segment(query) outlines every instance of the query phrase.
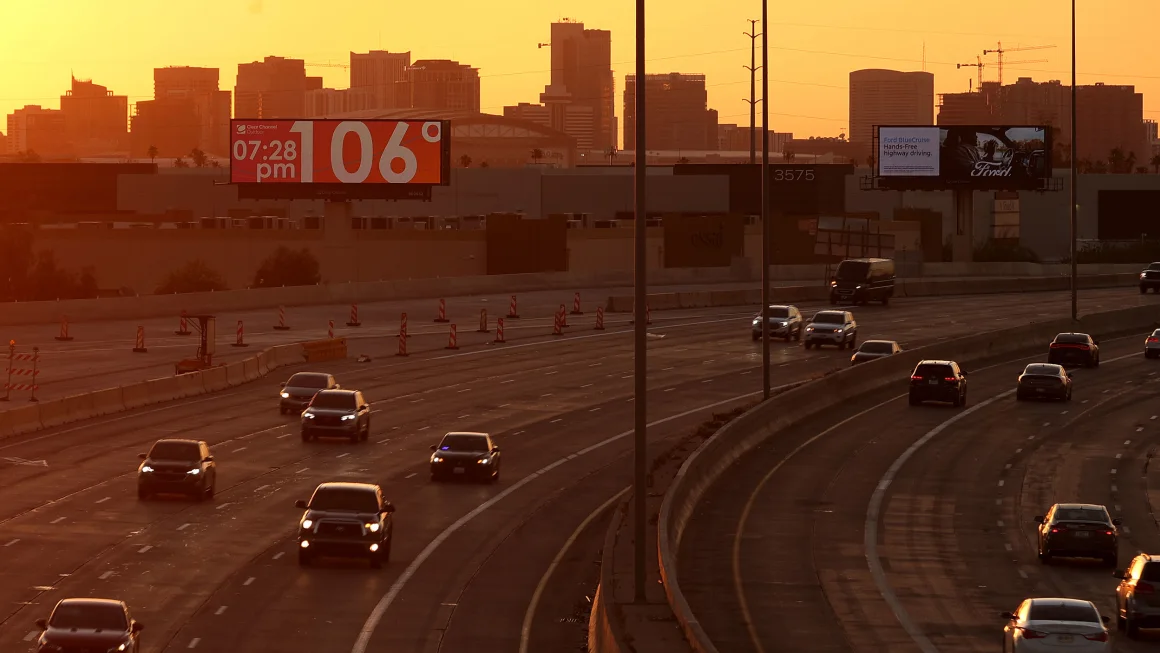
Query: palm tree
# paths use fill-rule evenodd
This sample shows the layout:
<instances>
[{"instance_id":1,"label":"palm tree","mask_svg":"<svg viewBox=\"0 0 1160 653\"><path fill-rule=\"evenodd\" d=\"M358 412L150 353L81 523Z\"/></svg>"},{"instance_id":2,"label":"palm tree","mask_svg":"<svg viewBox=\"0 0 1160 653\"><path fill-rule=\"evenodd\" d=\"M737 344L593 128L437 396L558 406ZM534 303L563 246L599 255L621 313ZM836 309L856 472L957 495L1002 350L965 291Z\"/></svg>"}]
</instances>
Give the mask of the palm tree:
<instances>
[{"instance_id":1,"label":"palm tree","mask_svg":"<svg viewBox=\"0 0 1160 653\"><path fill-rule=\"evenodd\" d=\"M464 168L469 168L472 162L472 158L467 154L463 154L459 159L460 164Z\"/></svg>"},{"instance_id":2,"label":"palm tree","mask_svg":"<svg viewBox=\"0 0 1160 653\"><path fill-rule=\"evenodd\" d=\"M1155 174L1160 174L1160 154L1155 154L1151 159L1149 163L1153 166Z\"/></svg>"},{"instance_id":3,"label":"palm tree","mask_svg":"<svg viewBox=\"0 0 1160 653\"><path fill-rule=\"evenodd\" d=\"M544 156L543 152L540 148L536 148L531 151L531 157L534 163L538 164L543 157Z\"/></svg>"},{"instance_id":4,"label":"palm tree","mask_svg":"<svg viewBox=\"0 0 1160 653\"><path fill-rule=\"evenodd\" d=\"M1135 169L1135 165L1137 161L1137 157L1134 151L1131 151L1126 158L1124 164L1124 173L1130 173Z\"/></svg>"},{"instance_id":5,"label":"palm tree","mask_svg":"<svg viewBox=\"0 0 1160 653\"><path fill-rule=\"evenodd\" d=\"M1111 173L1121 173L1125 160L1125 156L1122 149L1118 147L1112 149L1107 162Z\"/></svg>"},{"instance_id":6,"label":"palm tree","mask_svg":"<svg viewBox=\"0 0 1160 653\"><path fill-rule=\"evenodd\" d=\"M191 159L195 167L201 168L206 166L208 158L204 151L194 147L190 154Z\"/></svg>"},{"instance_id":7,"label":"palm tree","mask_svg":"<svg viewBox=\"0 0 1160 653\"><path fill-rule=\"evenodd\" d=\"M150 163L155 163L155 160L159 152L157 147L151 144L147 150L147 154L152 162Z\"/></svg>"},{"instance_id":8,"label":"palm tree","mask_svg":"<svg viewBox=\"0 0 1160 653\"><path fill-rule=\"evenodd\" d=\"M609 159L609 166L613 165L613 163L618 154L618 150L614 144L607 149L606 154Z\"/></svg>"},{"instance_id":9,"label":"palm tree","mask_svg":"<svg viewBox=\"0 0 1160 653\"><path fill-rule=\"evenodd\" d=\"M174 167L179 168L188 168L189 164L182 157L178 157L174 159Z\"/></svg>"},{"instance_id":10,"label":"palm tree","mask_svg":"<svg viewBox=\"0 0 1160 653\"><path fill-rule=\"evenodd\" d=\"M480 165L480 168L488 168L491 166L490 165L487 161L483 161Z\"/></svg>"},{"instance_id":11,"label":"palm tree","mask_svg":"<svg viewBox=\"0 0 1160 653\"><path fill-rule=\"evenodd\" d=\"M682 155L677 162L677 164L689 164L690 160Z\"/></svg>"}]
</instances>

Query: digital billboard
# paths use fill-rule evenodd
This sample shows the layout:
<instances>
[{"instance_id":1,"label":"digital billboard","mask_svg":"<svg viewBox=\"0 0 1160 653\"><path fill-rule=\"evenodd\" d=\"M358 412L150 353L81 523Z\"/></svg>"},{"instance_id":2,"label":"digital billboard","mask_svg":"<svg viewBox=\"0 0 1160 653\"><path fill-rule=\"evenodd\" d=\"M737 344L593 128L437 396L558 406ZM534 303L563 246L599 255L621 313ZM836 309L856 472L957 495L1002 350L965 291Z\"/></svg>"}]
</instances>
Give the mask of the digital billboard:
<instances>
[{"instance_id":1,"label":"digital billboard","mask_svg":"<svg viewBox=\"0 0 1160 653\"><path fill-rule=\"evenodd\" d=\"M883 187L926 189L952 188L957 186L981 189L1039 189L1052 174L1051 159L1050 129L1043 126L883 126L878 128L877 175Z\"/></svg>"},{"instance_id":2,"label":"digital billboard","mask_svg":"<svg viewBox=\"0 0 1160 653\"><path fill-rule=\"evenodd\" d=\"M435 120L251 120L237 119L230 122L231 183L243 185L310 185L326 187L353 185L398 185L427 186L450 185L450 122Z\"/></svg>"}]
</instances>

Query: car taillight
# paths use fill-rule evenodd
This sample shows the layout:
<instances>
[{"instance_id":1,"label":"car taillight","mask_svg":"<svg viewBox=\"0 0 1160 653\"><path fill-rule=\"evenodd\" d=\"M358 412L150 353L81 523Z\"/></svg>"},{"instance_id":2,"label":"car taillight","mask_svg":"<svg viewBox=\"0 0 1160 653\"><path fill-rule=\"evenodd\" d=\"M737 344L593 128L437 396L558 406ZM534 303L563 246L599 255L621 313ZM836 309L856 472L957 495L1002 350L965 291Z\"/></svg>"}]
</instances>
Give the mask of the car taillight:
<instances>
[{"instance_id":1,"label":"car taillight","mask_svg":"<svg viewBox=\"0 0 1160 653\"><path fill-rule=\"evenodd\" d=\"M1050 532L1053 533L1065 532L1067 530L1066 527L1058 526L1060 527L1052 527Z\"/></svg>"},{"instance_id":2,"label":"car taillight","mask_svg":"<svg viewBox=\"0 0 1160 653\"><path fill-rule=\"evenodd\" d=\"M1145 582L1138 582L1135 588L1135 592L1137 593L1150 594L1155 592L1154 587L1152 584Z\"/></svg>"},{"instance_id":3,"label":"car taillight","mask_svg":"<svg viewBox=\"0 0 1160 653\"><path fill-rule=\"evenodd\" d=\"M1026 627L1018 627L1024 638L1028 639L1043 638L1047 637L1047 633L1030 629Z\"/></svg>"},{"instance_id":4,"label":"car taillight","mask_svg":"<svg viewBox=\"0 0 1160 653\"><path fill-rule=\"evenodd\" d=\"M950 376L952 377L944 377L944 381L951 382L953 382L957 380L956 377Z\"/></svg>"},{"instance_id":5,"label":"car taillight","mask_svg":"<svg viewBox=\"0 0 1160 653\"><path fill-rule=\"evenodd\" d=\"M1106 632L1097 633L1084 635L1084 638L1091 641L1095 641L1104 642L1108 641L1108 636Z\"/></svg>"},{"instance_id":6,"label":"car taillight","mask_svg":"<svg viewBox=\"0 0 1160 653\"><path fill-rule=\"evenodd\" d=\"M1112 530L1107 530L1103 533L1106 535L1114 535L1114 531Z\"/></svg>"},{"instance_id":7,"label":"car taillight","mask_svg":"<svg viewBox=\"0 0 1160 653\"><path fill-rule=\"evenodd\" d=\"M922 380L922 377L918 375L912 375L911 378L912 381L918 381Z\"/></svg>"},{"instance_id":8,"label":"car taillight","mask_svg":"<svg viewBox=\"0 0 1160 653\"><path fill-rule=\"evenodd\" d=\"M1160 338L1154 337L1147 337L1147 342L1151 343L1160 342Z\"/></svg>"}]
</instances>

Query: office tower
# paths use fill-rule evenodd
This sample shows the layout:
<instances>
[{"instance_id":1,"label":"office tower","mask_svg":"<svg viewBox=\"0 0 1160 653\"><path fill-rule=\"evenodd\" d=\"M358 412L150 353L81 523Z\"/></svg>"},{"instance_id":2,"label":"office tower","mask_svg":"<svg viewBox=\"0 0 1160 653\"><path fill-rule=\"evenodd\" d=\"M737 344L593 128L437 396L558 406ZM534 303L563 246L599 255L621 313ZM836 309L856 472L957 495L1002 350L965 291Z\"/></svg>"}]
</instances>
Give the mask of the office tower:
<instances>
[{"instance_id":1,"label":"office tower","mask_svg":"<svg viewBox=\"0 0 1160 653\"><path fill-rule=\"evenodd\" d=\"M66 136L73 152L79 156L90 156L123 153L128 151L128 102L126 96L114 94L105 87L86 80L79 80L74 77L71 81L71 88L59 100L66 127Z\"/></svg>"},{"instance_id":2,"label":"office tower","mask_svg":"<svg viewBox=\"0 0 1160 653\"><path fill-rule=\"evenodd\" d=\"M54 158L69 157L74 155L67 136L67 128L64 114L61 110L45 109L38 105L27 105L7 115L7 132L8 154L15 154L33 152L43 158Z\"/></svg>"},{"instance_id":3,"label":"office tower","mask_svg":"<svg viewBox=\"0 0 1160 653\"><path fill-rule=\"evenodd\" d=\"M877 69L851 71L849 77L849 127L850 141L862 152L868 154L872 148L874 126L891 125L905 125L926 126L935 124L934 108L935 100L933 74L926 72L905 72Z\"/></svg>"},{"instance_id":4,"label":"office tower","mask_svg":"<svg viewBox=\"0 0 1160 653\"><path fill-rule=\"evenodd\" d=\"M231 91L219 89L219 70L215 68L189 67L154 68L154 99L136 103L132 124L132 152L135 157L147 157L150 147L156 148L160 157L187 157L196 148L212 156L228 157L228 134L231 104Z\"/></svg>"},{"instance_id":5,"label":"office tower","mask_svg":"<svg viewBox=\"0 0 1160 653\"><path fill-rule=\"evenodd\" d=\"M584 24L565 20L551 25L551 82L545 90L545 95L558 99L568 96L568 103L589 108L591 113L591 129L593 148L603 150L618 143L618 128L614 110L615 92L611 58L611 32L607 30L585 29ZM584 112L572 112L573 116L580 116Z\"/></svg>"},{"instance_id":6,"label":"office tower","mask_svg":"<svg viewBox=\"0 0 1160 653\"><path fill-rule=\"evenodd\" d=\"M408 107L437 110L462 110L478 113L480 109L480 82L478 69L449 60L417 60L406 69L406 80L398 85L400 91L398 99Z\"/></svg>"},{"instance_id":7,"label":"office tower","mask_svg":"<svg viewBox=\"0 0 1160 653\"><path fill-rule=\"evenodd\" d=\"M364 108L384 109L401 108L409 108L409 104L400 97L400 83L407 81L407 72L411 64L411 52L397 53L376 50L365 53L350 52L350 90L362 94L369 94L370 99L360 104L370 104Z\"/></svg>"},{"instance_id":8,"label":"office tower","mask_svg":"<svg viewBox=\"0 0 1160 653\"><path fill-rule=\"evenodd\" d=\"M692 74L647 74L645 81L648 105L647 131L646 136L649 150L718 150L718 135L717 112L707 108L706 80L704 75ZM636 75L627 75L624 95L624 132L626 145L631 148L636 141L636 95L638 88Z\"/></svg>"},{"instance_id":9,"label":"office tower","mask_svg":"<svg viewBox=\"0 0 1160 653\"><path fill-rule=\"evenodd\" d=\"M244 64L239 64L234 97L234 118L264 119L299 118L305 115L307 90L323 88L321 77L306 77L304 60L267 56L263 61Z\"/></svg>"}]
</instances>

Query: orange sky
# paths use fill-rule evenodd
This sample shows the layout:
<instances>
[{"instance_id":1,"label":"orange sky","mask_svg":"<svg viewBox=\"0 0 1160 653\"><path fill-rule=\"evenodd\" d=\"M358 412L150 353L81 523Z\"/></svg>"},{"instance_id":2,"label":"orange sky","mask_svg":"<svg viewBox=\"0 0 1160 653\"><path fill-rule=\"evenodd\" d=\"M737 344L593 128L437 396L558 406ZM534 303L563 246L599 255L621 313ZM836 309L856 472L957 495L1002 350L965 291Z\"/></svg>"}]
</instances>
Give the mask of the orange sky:
<instances>
[{"instance_id":1,"label":"orange sky","mask_svg":"<svg viewBox=\"0 0 1160 653\"><path fill-rule=\"evenodd\" d=\"M273 54L319 62L346 62L349 50L410 50L415 58L451 58L480 68L483 112L502 113L503 105L536 100L549 76L549 54L535 45L549 38L549 23L566 16L612 32L619 115L624 75L633 71L634 18L629 0L537 0L390 2L383 0L171 0L56 0L6 3L0 23L0 114L29 103L56 108L73 72L138 101L152 95L152 67L171 65L212 66L222 69L222 88L233 89L237 63ZM850 70L870 67L921 70L924 42L928 69L936 75L936 92L964 91L979 72L973 68L956 69L954 63L974 62L984 47L1055 44L1057 48L1006 55L1009 61L1049 60L1008 67L1004 79L1031 75L1035 80L1069 79L1069 4L1064 0L978 0L955 4L917 0L824 0L771 4L771 126L800 136L837 134L847 129L847 75ZM747 123L748 59L747 18L760 18L759 2L654 0L650 3L649 72L705 73L708 77L710 106L720 111L721 122ZM1160 119L1160 56L1154 47L1160 6L1155 0L1079 1L1080 83L1135 84L1145 95L1145 118ZM334 88L347 86L346 72L340 68L308 68ZM993 64L985 70L986 79L995 80Z\"/></svg>"}]
</instances>

